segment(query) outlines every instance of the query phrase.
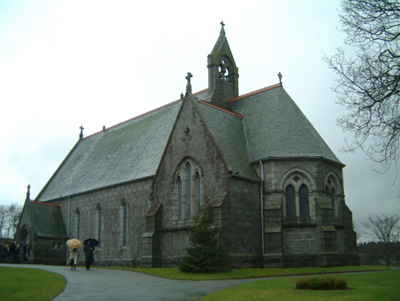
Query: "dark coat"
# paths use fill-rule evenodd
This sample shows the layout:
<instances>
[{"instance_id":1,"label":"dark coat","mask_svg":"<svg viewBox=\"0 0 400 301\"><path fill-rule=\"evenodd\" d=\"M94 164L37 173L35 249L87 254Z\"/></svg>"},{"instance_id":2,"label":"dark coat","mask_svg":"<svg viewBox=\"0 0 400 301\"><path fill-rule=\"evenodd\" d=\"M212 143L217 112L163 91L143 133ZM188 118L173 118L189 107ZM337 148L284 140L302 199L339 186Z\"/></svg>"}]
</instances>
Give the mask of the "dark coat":
<instances>
[{"instance_id":1,"label":"dark coat","mask_svg":"<svg viewBox=\"0 0 400 301\"><path fill-rule=\"evenodd\" d=\"M93 253L94 247L92 245L88 244L87 243L84 247L85 256L86 258L86 262L94 262L94 257Z\"/></svg>"}]
</instances>

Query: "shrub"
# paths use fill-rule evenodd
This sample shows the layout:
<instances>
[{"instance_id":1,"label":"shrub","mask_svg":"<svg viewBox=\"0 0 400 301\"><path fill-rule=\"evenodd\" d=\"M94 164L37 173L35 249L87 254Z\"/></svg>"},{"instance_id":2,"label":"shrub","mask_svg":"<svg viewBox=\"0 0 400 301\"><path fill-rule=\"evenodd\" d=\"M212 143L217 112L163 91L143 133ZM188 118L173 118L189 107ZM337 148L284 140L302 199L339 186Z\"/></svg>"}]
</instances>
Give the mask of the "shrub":
<instances>
[{"instance_id":1,"label":"shrub","mask_svg":"<svg viewBox=\"0 0 400 301\"><path fill-rule=\"evenodd\" d=\"M343 279L336 279L335 284L336 289L340 289L344 290L347 289L347 280Z\"/></svg>"},{"instance_id":2,"label":"shrub","mask_svg":"<svg viewBox=\"0 0 400 301\"><path fill-rule=\"evenodd\" d=\"M302 278L302 279L297 280L296 283L296 289L307 289L311 288L309 286L309 280L311 280L307 278L307 279Z\"/></svg>"},{"instance_id":3,"label":"shrub","mask_svg":"<svg viewBox=\"0 0 400 301\"><path fill-rule=\"evenodd\" d=\"M322 290L328 290L343 289L341 290L347 289L347 281L343 279L336 279L328 277L321 279L315 278L309 279L311 278L306 278L300 279L296 281L296 289L301 289Z\"/></svg>"},{"instance_id":4,"label":"shrub","mask_svg":"<svg viewBox=\"0 0 400 301\"><path fill-rule=\"evenodd\" d=\"M334 290L335 288L335 279L331 278L325 278L320 281L320 289L323 290Z\"/></svg>"},{"instance_id":5,"label":"shrub","mask_svg":"<svg viewBox=\"0 0 400 301\"><path fill-rule=\"evenodd\" d=\"M319 290L321 289L320 282L321 280L316 278L312 278L311 280L310 278L309 284L309 288L313 290Z\"/></svg>"}]
</instances>

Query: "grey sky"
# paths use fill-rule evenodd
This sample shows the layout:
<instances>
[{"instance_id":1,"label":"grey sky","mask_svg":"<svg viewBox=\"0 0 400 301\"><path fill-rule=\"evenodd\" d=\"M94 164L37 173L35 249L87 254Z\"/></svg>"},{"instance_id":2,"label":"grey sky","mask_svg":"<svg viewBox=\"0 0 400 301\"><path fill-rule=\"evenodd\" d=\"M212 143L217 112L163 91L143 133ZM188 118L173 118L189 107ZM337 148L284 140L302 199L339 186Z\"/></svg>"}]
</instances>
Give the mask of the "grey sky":
<instances>
[{"instance_id":1,"label":"grey sky","mask_svg":"<svg viewBox=\"0 0 400 301\"><path fill-rule=\"evenodd\" d=\"M225 22L226 34L239 69L239 93L243 94L278 82L277 72L282 72L284 87L344 165L346 201L352 211L357 231L361 228L361 223L371 214L400 212L400 177L395 178L396 168L384 174L378 174L372 170L377 167L362 152L344 153L339 150L346 145L343 139L352 137L336 126L336 118L346 111L335 103L337 97L330 89L335 83L335 76L322 59L323 55L332 55L337 47L343 45L345 35L339 31L338 15L339 1L298 1L294 0L274 1L72 1L0 1L0 98L2 105L0 124L0 203L24 202L27 184L32 184L31 197L36 196L77 141L81 124L85 127L85 136L101 130L104 125L108 127L178 99L186 84L185 75L189 71L193 74L192 83L194 92L207 88L207 57L218 37L221 20Z\"/></svg>"}]
</instances>

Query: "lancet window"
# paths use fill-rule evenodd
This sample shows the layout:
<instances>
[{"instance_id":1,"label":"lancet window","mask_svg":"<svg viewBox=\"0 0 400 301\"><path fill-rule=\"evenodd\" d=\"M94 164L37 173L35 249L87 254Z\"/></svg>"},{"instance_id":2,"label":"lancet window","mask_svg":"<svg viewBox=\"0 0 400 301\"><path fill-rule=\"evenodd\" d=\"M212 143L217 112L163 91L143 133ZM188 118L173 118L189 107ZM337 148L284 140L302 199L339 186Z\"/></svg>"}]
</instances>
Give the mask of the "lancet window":
<instances>
[{"instance_id":1,"label":"lancet window","mask_svg":"<svg viewBox=\"0 0 400 301\"><path fill-rule=\"evenodd\" d=\"M194 217L199 215L202 198L202 184L201 179L202 173L200 167L193 159L187 158L180 163L175 174L175 182L177 194L177 220L189 220Z\"/></svg>"}]
</instances>

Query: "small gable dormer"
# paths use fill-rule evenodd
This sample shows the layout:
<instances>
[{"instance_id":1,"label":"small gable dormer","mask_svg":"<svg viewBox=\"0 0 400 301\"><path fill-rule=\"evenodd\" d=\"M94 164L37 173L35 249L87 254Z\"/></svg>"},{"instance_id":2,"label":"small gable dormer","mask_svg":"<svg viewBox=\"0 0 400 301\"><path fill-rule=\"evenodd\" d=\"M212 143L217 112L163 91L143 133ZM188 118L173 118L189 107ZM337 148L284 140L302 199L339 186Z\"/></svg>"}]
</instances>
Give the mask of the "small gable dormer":
<instances>
[{"instance_id":1,"label":"small gable dormer","mask_svg":"<svg viewBox=\"0 0 400 301\"><path fill-rule=\"evenodd\" d=\"M226 108L228 100L238 96L238 69L236 65L225 34L224 23L221 22L222 27L220 33L220 35L212 51L208 56L208 79L209 83L208 92L206 99L209 102L221 107Z\"/></svg>"}]
</instances>

